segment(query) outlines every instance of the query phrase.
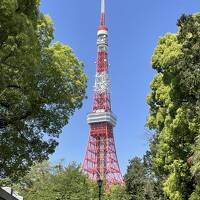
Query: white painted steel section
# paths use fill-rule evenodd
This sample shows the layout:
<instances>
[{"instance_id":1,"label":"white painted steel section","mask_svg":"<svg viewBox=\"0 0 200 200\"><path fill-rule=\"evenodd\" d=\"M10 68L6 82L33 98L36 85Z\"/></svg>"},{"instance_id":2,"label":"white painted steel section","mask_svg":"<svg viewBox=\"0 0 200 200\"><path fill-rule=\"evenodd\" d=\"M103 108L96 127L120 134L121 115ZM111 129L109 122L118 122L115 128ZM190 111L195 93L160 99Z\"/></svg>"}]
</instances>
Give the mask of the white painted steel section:
<instances>
[{"instance_id":1,"label":"white painted steel section","mask_svg":"<svg viewBox=\"0 0 200 200\"><path fill-rule=\"evenodd\" d=\"M108 31L104 30L98 30L97 35L105 35L103 34L108 35Z\"/></svg>"},{"instance_id":2,"label":"white painted steel section","mask_svg":"<svg viewBox=\"0 0 200 200\"><path fill-rule=\"evenodd\" d=\"M92 113L88 114L87 119L88 124L98 123L103 122L107 122L113 125L114 126L116 126L116 122L117 120L115 115L111 112L95 112L97 113Z\"/></svg>"},{"instance_id":3,"label":"white painted steel section","mask_svg":"<svg viewBox=\"0 0 200 200\"><path fill-rule=\"evenodd\" d=\"M108 45L108 36L105 34L100 34L99 36L98 34L97 43L98 47L103 46L107 47Z\"/></svg>"},{"instance_id":4,"label":"white painted steel section","mask_svg":"<svg viewBox=\"0 0 200 200\"><path fill-rule=\"evenodd\" d=\"M95 94L99 94L106 93L110 94L110 88L111 86L109 77L107 73L105 72L101 72L103 73L98 73L96 74L95 83L94 90Z\"/></svg>"},{"instance_id":5,"label":"white painted steel section","mask_svg":"<svg viewBox=\"0 0 200 200\"><path fill-rule=\"evenodd\" d=\"M101 0L101 13L105 13L105 0Z\"/></svg>"}]
</instances>

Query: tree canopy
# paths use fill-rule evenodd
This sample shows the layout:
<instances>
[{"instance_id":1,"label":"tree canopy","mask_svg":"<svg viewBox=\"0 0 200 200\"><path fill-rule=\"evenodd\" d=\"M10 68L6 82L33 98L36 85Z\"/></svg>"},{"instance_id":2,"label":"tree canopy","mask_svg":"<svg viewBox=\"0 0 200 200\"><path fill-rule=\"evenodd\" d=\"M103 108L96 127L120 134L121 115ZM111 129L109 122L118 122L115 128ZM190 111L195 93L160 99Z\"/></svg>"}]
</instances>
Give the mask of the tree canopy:
<instances>
[{"instance_id":1,"label":"tree canopy","mask_svg":"<svg viewBox=\"0 0 200 200\"><path fill-rule=\"evenodd\" d=\"M24 178L20 180L19 185L15 186L17 190L21 192L25 199L30 200L62 200L97 200L98 195L98 191L97 184L90 181L87 176L82 173L79 166L75 163L69 164L66 168L61 162L57 165L53 165L46 161L44 162L35 164L31 169L31 170Z\"/></svg>"},{"instance_id":2,"label":"tree canopy","mask_svg":"<svg viewBox=\"0 0 200 200\"><path fill-rule=\"evenodd\" d=\"M36 161L40 161L47 158L49 154L53 153L58 143L56 138L58 138L62 128L68 123L70 117L76 109L82 107L82 101L85 96L86 81L86 77L83 71L83 65L75 55L71 48L58 42L52 43L54 30L50 17L43 14L39 11L39 0L2 0L0 3L0 71L1 75L0 82L0 178L9 177L16 179L20 176L24 175L28 168Z\"/></svg>"},{"instance_id":3,"label":"tree canopy","mask_svg":"<svg viewBox=\"0 0 200 200\"><path fill-rule=\"evenodd\" d=\"M156 132L151 143L152 163L154 171L162 182L164 192L167 197L172 200L184 200L189 199L194 191L195 194L195 186L199 192L199 185L195 180L194 174L191 173L191 165L198 168L199 164L199 140L197 139L200 134L200 120L199 122L200 106L199 98L200 92L200 45L199 47L200 41L200 14L196 14L192 15L184 15L179 19L177 24L179 29L177 33L169 33L159 39L158 44L154 52L152 59L152 66L158 72L151 84L151 92L147 99L147 101L150 106L150 114L147 123L148 127Z\"/></svg>"},{"instance_id":4,"label":"tree canopy","mask_svg":"<svg viewBox=\"0 0 200 200\"><path fill-rule=\"evenodd\" d=\"M160 188L156 179L149 164L147 164L148 157L146 153L146 155L143 159L136 157L135 157L129 161L129 166L128 164L127 172L124 177L125 181L125 187L128 199L131 200L164 200L162 193Z\"/></svg>"}]
</instances>

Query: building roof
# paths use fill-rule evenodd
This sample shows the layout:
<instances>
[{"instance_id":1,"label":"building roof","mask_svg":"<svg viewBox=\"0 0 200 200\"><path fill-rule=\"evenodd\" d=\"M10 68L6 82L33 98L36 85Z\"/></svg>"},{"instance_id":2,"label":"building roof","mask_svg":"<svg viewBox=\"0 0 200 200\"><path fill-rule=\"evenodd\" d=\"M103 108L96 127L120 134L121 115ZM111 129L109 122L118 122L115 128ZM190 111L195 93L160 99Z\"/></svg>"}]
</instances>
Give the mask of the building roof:
<instances>
[{"instance_id":1,"label":"building roof","mask_svg":"<svg viewBox=\"0 0 200 200\"><path fill-rule=\"evenodd\" d=\"M11 188L6 187L4 188L0 188L0 200L23 200L23 198L17 194L17 193L13 191L13 195L12 193L11 190L12 192Z\"/></svg>"}]
</instances>

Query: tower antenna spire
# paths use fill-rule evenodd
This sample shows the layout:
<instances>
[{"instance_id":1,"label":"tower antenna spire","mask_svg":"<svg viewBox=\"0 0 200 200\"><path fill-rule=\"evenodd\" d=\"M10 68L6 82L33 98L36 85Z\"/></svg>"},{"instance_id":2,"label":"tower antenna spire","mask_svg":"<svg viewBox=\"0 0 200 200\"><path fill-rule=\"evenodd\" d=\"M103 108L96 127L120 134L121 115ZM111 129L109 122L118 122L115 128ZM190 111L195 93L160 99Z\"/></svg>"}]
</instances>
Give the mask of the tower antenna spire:
<instances>
[{"instance_id":1,"label":"tower antenna spire","mask_svg":"<svg viewBox=\"0 0 200 200\"><path fill-rule=\"evenodd\" d=\"M105 25L105 0L101 0L101 16L100 25L103 26Z\"/></svg>"},{"instance_id":2,"label":"tower antenna spire","mask_svg":"<svg viewBox=\"0 0 200 200\"><path fill-rule=\"evenodd\" d=\"M101 13L105 13L105 0L101 0Z\"/></svg>"}]
</instances>

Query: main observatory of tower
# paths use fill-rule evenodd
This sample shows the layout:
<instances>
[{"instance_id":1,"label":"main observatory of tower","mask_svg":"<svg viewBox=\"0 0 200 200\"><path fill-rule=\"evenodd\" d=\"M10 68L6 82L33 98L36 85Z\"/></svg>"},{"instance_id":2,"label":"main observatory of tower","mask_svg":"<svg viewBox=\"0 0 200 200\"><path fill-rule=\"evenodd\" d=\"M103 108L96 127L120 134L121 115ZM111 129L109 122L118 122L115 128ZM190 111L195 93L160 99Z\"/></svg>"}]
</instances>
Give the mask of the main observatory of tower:
<instances>
[{"instance_id":1,"label":"main observatory of tower","mask_svg":"<svg viewBox=\"0 0 200 200\"><path fill-rule=\"evenodd\" d=\"M111 108L110 87L109 71L108 58L108 29L105 22L105 0L101 0L101 9L100 24L98 28L97 37L97 52L96 73L94 89L94 99L92 112L87 116L87 121L90 126L89 139L85 156L84 161L82 166L82 170L89 175L90 178L95 181L100 180L104 180L109 188L112 184L123 184L123 179L118 162L115 145L114 137L113 133L113 129L116 125L116 117L113 113Z\"/></svg>"}]
</instances>

